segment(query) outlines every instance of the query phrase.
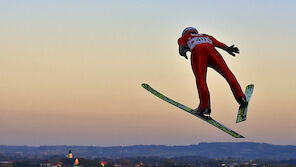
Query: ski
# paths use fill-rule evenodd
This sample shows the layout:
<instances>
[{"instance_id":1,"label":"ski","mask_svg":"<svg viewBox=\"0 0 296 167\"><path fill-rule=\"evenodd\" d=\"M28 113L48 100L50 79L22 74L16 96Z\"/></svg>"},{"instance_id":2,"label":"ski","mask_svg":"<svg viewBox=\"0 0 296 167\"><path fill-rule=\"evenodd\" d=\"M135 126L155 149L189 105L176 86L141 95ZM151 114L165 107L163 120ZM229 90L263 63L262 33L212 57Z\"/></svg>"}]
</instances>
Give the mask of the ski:
<instances>
[{"instance_id":1,"label":"ski","mask_svg":"<svg viewBox=\"0 0 296 167\"><path fill-rule=\"evenodd\" d=\"M245 95L248 102L248 105L244 107L240 106L239 108L237 117L236 122L237 123L241 122L246 120L247 114L248 106L250 102L251 97L253 92L254 86L253 84L249 84L251 85L247 85L245 91Z\"/></svg>"},{"instance_id":2,"label":"ski","mask_svg":"<svg viewBox=\"0 0 296 167\"><path fill-rule=\"evenodd\" d=\"M241 135L234 131L230 129L218 122L211 118L212 117L202 115L198 115L192 114L193 109L190 108L169 98L157 91L148 85L149 84L143 83L142 86L144 88L156 96L165 101L187 112L199 118L221 130L236 138L243 138L245 137Z\"/></svg>"}]
</instances>

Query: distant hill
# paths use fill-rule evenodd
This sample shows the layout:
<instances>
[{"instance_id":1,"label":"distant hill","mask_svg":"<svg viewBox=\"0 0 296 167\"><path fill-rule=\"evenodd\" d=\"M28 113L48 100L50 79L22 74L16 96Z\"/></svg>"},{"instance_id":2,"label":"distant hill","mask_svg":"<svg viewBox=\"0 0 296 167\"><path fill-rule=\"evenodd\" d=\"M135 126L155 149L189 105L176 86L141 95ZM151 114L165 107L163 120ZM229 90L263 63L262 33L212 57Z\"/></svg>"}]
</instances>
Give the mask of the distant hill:
<instances>
[{"instance_id":1,"label":"distant hill","mask_svg":"<svg viewBox=\"0 0 296 167\"><path fill-rule=\"evenodd\" d=\"M296 155L296 146L288 145L285 146L262 143L242 142L238 143L226 142L219 143L201 143L197 145L174 146L156 145L145 145L123 146L104 147L92 146L41 146L37 147L27 146L0 146L0 153L9 154L13 154L25 156L38 156L65 155L71 149L76 156L83 157L106 157L110 158L131 157L173 157L196 156L200 156L210 158L222 158L259 159L287 160L291 159L295 159Z\"/></svg>"}]
</instances>

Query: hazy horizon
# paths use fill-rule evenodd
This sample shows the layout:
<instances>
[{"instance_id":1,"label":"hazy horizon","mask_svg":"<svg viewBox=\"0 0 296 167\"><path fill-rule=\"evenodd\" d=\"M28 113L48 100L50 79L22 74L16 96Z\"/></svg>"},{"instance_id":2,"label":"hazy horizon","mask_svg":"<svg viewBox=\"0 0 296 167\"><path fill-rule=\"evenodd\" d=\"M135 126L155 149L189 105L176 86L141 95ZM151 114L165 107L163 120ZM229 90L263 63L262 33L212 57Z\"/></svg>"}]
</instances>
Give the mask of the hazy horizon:
<instances>
[{"instance_id":1,"label":"hazy horizon","mask_svg":"<svg viewBox=\"0 0 296 167\"><path fill-rule=\"evenodd\" d=\"M0 145L129 145L147 144L182 145L195 144L201 142L242 142L247 141L286 145L296 145L295 121L296 115L294 107L296 92L295 64L296 58L293 48L296 42L295 1L290 0L283 2L273 1L189 1L185 3L181 1L86 1L45 1L30 0L26 1L0 1L0 129ZM208 70L207 80L211 95L212 117L223 124L246 137L245 139L236 139L208 124L155 97L141 87L141 83L146 83L171 98L194 109L199 103L195 81L189 61L178 55L177 40L186 26L194 26L202 33L209 34L228 45L235 44L242 52L234 58L221 49L217 49L223 57L243 88L252 82L255 86L248 113L247 121L239 124L235 123L238 106L225 79L212 69Z\"/></svg>"},{"instance_id":2,"label":"hazy horizon","mask_svg":"<svg viewBox=\"0 0 296 167\"><path fill-rule=\"evenodd\" d=\"M74 144L70 145L64 144L54 145L55 144L48 145L22 145L18 144L14 145L0 144L0 146L8 146L25 147L45 147L49 146L56 147L76 147L74 146L81 147L79 146L84 147L122 147L139 146L169 146L167 147L174 146L186 146L197 145L206 143L207 144L214 144L221 143L219 144L228 143L248 143L265 144L279 146L296 146L296 145L292 144L275 144L263 142L244 141L232 142L224 141L226 142L217 142L213 141L213 142L202 141L198 143L188 144L138 144L120 145L83 145L76 145Z\"/></svg>"}]
</instances>

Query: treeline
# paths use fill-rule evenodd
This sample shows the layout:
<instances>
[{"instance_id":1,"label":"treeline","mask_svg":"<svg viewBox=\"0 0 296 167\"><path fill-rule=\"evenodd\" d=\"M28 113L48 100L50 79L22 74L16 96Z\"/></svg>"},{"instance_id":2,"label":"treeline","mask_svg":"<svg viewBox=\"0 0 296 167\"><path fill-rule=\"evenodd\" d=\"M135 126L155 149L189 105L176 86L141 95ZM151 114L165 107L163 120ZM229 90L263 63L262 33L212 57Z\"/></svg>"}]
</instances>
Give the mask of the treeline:
<instances>
[{"instance_id":1,"label":"treeline","mask_svg":"<svg viewBox=\"0 0 296 167\"><path fill-rule=\"evenodd\" d=\"M228 159L211 159L203 157L197 156L186 156L182 157L165 158L157 157L136 157L114 158L111 159L107 158L79 158L79 167L102 167L99 162L105 162L104 167L191 167L208 166L206 167L233 166L241 167L248 166L258 166L279 167L291 167L296 166L296 159L292 160L264 160L260 159L254 160L247 160L227 158ZM0 161L9 161L13 162L13 167L40 167L40 163L45 162L57 162L63 159L65 157L57 156L51 156L46 158L30 157L16 157L8 155L0 154Z\"/></svg>"},{"instance_id":2,"label":"treeline","mask_svg":"<svg viewBox=\"0 0 296 167\"><path fill-rule=\"evenodd\" d=\"M226 158L230 157L234 158L257 159L263 159L286 160L292 159L296 157L296 146L286 145L288 146L265 144L267 143L238 142L240 143L225 142L227 143L201 143L197 145L174 146L156 145L145 145L123 146L102 147L94 146L40 146L36 147L26 146L0 146L0 153L11 154L16 154L30 156L34 156L63 155L70 150L74 151L76 156L83 157L91 158L100 157L107 157L111 158L122 157L135 157L139 156L144 157L149 157L154 156L167 158L169 157L192 156L202 156L214 159L217 158Z\"/></svg>"}]
</instances>

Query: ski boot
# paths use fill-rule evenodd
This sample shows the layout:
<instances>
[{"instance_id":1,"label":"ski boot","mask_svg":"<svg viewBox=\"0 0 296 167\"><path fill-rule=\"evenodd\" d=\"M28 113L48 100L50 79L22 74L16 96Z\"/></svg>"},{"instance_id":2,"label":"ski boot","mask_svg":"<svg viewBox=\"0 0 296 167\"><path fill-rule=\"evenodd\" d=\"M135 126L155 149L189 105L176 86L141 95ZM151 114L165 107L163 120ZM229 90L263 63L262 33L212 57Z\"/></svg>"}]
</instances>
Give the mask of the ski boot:
<instances>
[{"instance_id":1,"label":"ski boot","mask_svg":"<svg viewBox=\"0 0 296 167\"><path fill-rule=\"evenodd\" d=\"M248 102L246 98L242 97L238 100L238 101L240 105L240 109L241 107L245 107L248 106Z\"/></svg>"},{"instance_id":2,"label":"ski boot","mask_svg":"<svg viewBox=\"0 0 296 167\"><path fill-rule=\"evenodd\" d=\"M203 110L200 110L200 107L197 108L191 111L193 112L190 113L197 115L206 115L210 116L211 110L210 108L207 108Z\"/></svg>"}]
</instances>

